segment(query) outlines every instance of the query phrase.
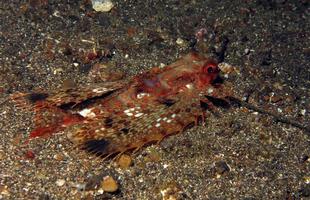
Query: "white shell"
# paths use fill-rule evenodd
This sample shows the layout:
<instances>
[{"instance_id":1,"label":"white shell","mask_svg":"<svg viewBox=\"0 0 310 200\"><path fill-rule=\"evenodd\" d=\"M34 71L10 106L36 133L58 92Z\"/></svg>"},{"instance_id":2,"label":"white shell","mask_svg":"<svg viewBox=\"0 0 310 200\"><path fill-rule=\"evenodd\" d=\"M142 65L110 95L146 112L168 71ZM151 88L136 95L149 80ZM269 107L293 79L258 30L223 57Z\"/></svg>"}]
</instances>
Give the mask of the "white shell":
<instances>
[{"instance_id":1,"label":"white shell","mask_svg":"<svg viewBox=\"0 0 310 200\"><path fill-rule=\"evenodd\" d=\"M235 68L231 65L227 63L223 62L221 63L219 63L218 66L222 72L226 73L227 74L231 73L231 72L235 71Z\"/></svg>"}]
</instances>

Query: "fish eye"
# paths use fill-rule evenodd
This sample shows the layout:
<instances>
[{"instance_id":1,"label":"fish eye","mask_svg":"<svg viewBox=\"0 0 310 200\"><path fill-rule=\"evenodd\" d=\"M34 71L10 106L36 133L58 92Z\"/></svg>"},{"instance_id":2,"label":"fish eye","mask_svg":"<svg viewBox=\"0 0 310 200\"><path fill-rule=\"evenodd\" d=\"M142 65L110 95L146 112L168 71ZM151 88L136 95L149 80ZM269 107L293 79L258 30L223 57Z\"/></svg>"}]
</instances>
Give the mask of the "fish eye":
<instances>
[{"instance_id":1,"label":"fish eye","mask_svg":"<svg viewBox=\"0 0 310 200\"><path fill-rule=\"evenodd\" d=\"M209 74L214 72L213 67L211 66L207 68L207 71Z\"/></svg>"},{"instance_id":2,"label":"fish eye","mask_svg":"<svg viewBox=\"0 0 310 200\"><path fill-rule=\"evenodd\" d=\"M217 65L212 63L209 63L205 65L202 70L203 70L203 73L210 74L217 73Z\"/></svg>"}]
</instances>

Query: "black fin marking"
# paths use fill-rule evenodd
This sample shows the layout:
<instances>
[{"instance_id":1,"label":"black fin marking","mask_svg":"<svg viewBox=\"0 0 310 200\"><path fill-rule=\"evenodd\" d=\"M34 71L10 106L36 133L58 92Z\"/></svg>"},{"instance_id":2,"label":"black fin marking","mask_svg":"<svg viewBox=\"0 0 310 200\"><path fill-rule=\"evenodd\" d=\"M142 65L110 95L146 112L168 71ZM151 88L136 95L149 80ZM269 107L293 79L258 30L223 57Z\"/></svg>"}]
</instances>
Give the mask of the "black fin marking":
<instances>
[{"instance_id":1,"label":"black fin marking","mask_svg":"<svg viewBox=\"0 0 310 200\"><path fill-rule=\"evenodd\" d=\"M200 101L200 105L203 110L208 110L209 109L209 105L205 102L204 101Z\"/></svg>"},{"instance_id":2,"label":"black fin marking","mask_svg":"<svg viewBox=\"0 0 310 200\"><path fill-rule=\"evenodd\" d=\"M163 104L168 107L169 107L175 104L177 102L175 101L176 100L163 98L158 101Z\"/></svg>"},{"instance_id":3,"label":"black fin marking","mask_svg":"<svg viewBox=\"0 0 310 200\"><path fill-rule=\"evenodd\" d=\"M211 96L206 96L206 97L214 106L219 107L226 109L230 108L230 104L226 101L222 99L213 97Z\"/></svg>"},{"instance_id":4,"label":"black fin marking","mask_svg":"<svg viewBox=\"0 0 310 200\"><path fill-rule=\"evenodd\" d=\"M27 94L27 99L32 103L36 103L37 101L41 101L46 99L48 96L48 94L44 93L32 93L28 95Z\"/></svg>"},{"instance_id":5,"label":"black fin marking","mask_svg":"<svg viewBox=\"0 0 310 200\"><path fill-rule=\"evenodd\" d=\"M107 128L111 128L113 124L113 118L109 117L108 117L106 118L105 118L104 122L105 124L106 129Z\"/></svg>"},{"instance_id":6,"label":"black fin marking","mask_svg":"<svg viewBox=\"0 0 310 200\"><path fill-rule=\"evenodd\" d=\"M82 101L77 103L73 101L59 105L58 107L63 110L70 110L74 107L75 108L81 110L85 108L90 106L91 105L96 103L97 101L98 100L103 99L110 95L116 91L118 91L116 90L114 91L110 91L103 94L99 96L96 96L83 100ZM70 94L70 95L73 100L76 96L76 99L80 99L78 98L80 97L75 94L74 93Z\"/></svg>"},{"instance_id":7,"label":"black fin marking","mask_svg":"<svg viewBox=\"0 0 310 200\"><path fill-rule=\"evenodd\" d=\"M99 155L103 155L107 153L107 147L109 146L109 142L107 140L103 139L99 140L90 140L85 142L82 148L83 149L93 154Z\"/></svg>"},{"instance_id":8,"label":"black fin marking","mask_svg":"<svg viewBox=\"0 0 310 200\"><path fill-rule=\"evenodd\" d=\"M191 122L187 124L183 129L183 131L185 131L195 126L195 122Z\"/></svg>"},{"instance_id":9,"label":"black fin marking","mask_svg":"<svg viewBox=\"0 0 310 200\"><path fill-rule=\"evenodd\" d=\"M120 131L122 132L120 133L127 134L130 132L130 129L127 128L122 128Z\"/></svg>"}]
</instances>

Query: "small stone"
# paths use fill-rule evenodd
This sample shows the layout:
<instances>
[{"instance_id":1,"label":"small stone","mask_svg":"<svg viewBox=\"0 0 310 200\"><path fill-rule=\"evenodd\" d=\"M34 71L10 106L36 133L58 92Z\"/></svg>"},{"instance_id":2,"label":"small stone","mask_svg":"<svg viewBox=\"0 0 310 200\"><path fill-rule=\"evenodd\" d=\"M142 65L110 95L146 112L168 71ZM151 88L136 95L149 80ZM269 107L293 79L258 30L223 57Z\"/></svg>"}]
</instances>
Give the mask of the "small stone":
<instances>
[{"instance_id":1,"label":"small stone","mask_svg":"<svg viewBox=\"0 0 310 200\"><path fill-rule=\"evenodd\" d=\"M102 194L104 193L104 190L101 188L96 192L101 195Z\"/></svg>"},{"instance_id":2,"label":"small stone","mask_svg":"<svg viewBox=\"0 0 310 200\"><path fill-rule=\"evenodd\" d=\"M60 161L64 160L64 156L61 154L56 154L55 156L54 154L54 159L58 161Z\"/></svg>"},{"instance_id":3,"label":"small stone","mask_svg":"<svg viewBox=\"0 0 310 200\"><path fill-rule=\"evenodd\" d=\"M233 73L231 72L235 71L235 68L231 65L227 63L223 62L221 63L219 63L218 66L220 69L220 70L226 74Z\"/></svg>"},{"instance_id":4,"label":"small stone","mask_svg":"<svg viewBox=\"0 0 310 200\"><path fill-rule=\"evenodd\" d=\"M304 178L304 182L307 184L310 184L310 176L305 176Z\"/></svg>"},{"instance_id":5,"label":"small stone","mask_svg":"<svg viewBox=\"0 0 310 200\"><path fill-rule=\"evenodd\" d=\"M306 114L306 109L302 109L300 112L301 115L305 116Z\"/></svg>"},{"instance_id":6,"label":"small stone","mask_svg":"<svg viewBox=\"0 0 310 200\"><path fill-rule=\"evenodd\" d=\"M94 10L98 12L109 12L114 6L113 2L110 0L92 0L92 5Z\"/></svg>"},{"instance_id":7,"label":"small stone","mask_svg":"<svg viewBox=\"0 0 310 200\"><path fill-rule=\"evenodd\" d=\"M167 64L161 63L159 64L159 68L164 68L166 65Z\"/></svg>"},{"instance_id":8,"label":"small stone","mask_svg":"<svg viewBox=\"0 0 310 200\"><path fill-rule=\"evenodd\" d=\"M118 186L117 182L112 178L114 177L109 176L105 176L107 177L104 177L102 182L101 183L101 188L106 192L111 192L111 193L116 191L118 190Z\"/></svg>"},{"instance_id":9,"label":"small stone","mask_svg":"<svg viewBox=\"0 0 310 200\"><path fill-rule=\"evenodd\" d=\"M121 155L118 161L118 166L123 169L125 169L131 166L132 164L132 158L128 155L125 154Z\"/></svg>"},{"instance_id":10,"label":"small stone","mask_svg":"<svg viewBox=\"0 0 310 200\"><path fill-rule=\"evenodd\" d=\"M230 171L230 167L228 165L225 161L218 161L220 162L216 162L215 165L214 169L217 176L218 177L224 174L229 172Z\"/></svg>"},{"instance_id":11,"label":"small stone","mask_svg":"<svg viewBox=\"0 0 310 200\"><path fill-rule=\"evenodd\" d=\"M0 160L4 160L6 157L4 151L0 151Z\"/></svg>"},{"instance_id":12,"label":"small stone","mask_svg":"<svg viewBox=\"0 0 310 200\"><path fill-rule=\"evenodd\" d=\"M62 89L67 90L71 89L76 87L76 83L71 79L67 79L63 81L62 85Z\"/></svg>"},{"instance_id":13,"label":"small stone","mask_svg":"<svg viewBox=\"0 0 310 200\"><path fill-rule=\"evenodd\" d=\"M78 183L76 184L75 185L76 189L79 191L85 191L86 187L86 183Z\"/></svg>"},{"instance_id":14,"label":"small stone","mask_svg":"<svg viewBox=\"0 0 310 200\"><path fill-rule=\"evenodd\" d=\"M185 46L185 41L183 39L179 38L177 38L176 43L177 44L180 46Z\"/></svg>"},{"instance_id":15,"label":"small stone","mask_svg":"<svg viewBox=\"0 0 310 200\"><path fill-rule=\"evenodd\" d=\"M250 53L250 49L246 48L244 51L245 55L248 55Z\"/></svg>"},{"instance_id":16,"label":"small stone","mask_svg":"<svg viewBox=\"0 0 310 200\"><path fill-rule=\"evenodd\" d=\"M55 75L60 74L64 71L62 68L57 68L53 70L53 74Z\"/></svg>"},{"instance_id":17,"label":"small stone","mask_svg":"<svg viewBox=\"0 0 310 200\"><path fill-rule=\"evenodd\" d=\"M9 186L4 185L0 185L0 195L7 196L11 195L10 194L8 187ZM2 199L1 197L0 199Z\"/></svg>"},{"instance_id":18,"label":"small stone","mask_svg":"<svg viewBox=\"0 0 310 200\"><path fill-rule=\"evenodd\" d=\"M182 191L177 183L173 182L166 184L164 183L163 187L160 190L161 195L163 200L171 200L184 199L182 198L181 197L183 192Z\"/></svg>"},{"instance_id":19,"label":"small stone","mask_svg":"<svg viewBox=\"0 0 310 200\"><path fill-rule=\"evenodd\" d=\"M59 179L56 181L56 185L60 187L64 185L66 181L63 179Z\"/></svg>"},{"instance_id":20,"label":"small stone","mask_svg":"<svg viewBox=\"0 0 310 200\"><path fill-rule=\"evenodd\" d=\"M283 85L281 83L277 82L273 84L273 87L277 88L275 89L283 90Z\"/></svg>"}]
</instances>

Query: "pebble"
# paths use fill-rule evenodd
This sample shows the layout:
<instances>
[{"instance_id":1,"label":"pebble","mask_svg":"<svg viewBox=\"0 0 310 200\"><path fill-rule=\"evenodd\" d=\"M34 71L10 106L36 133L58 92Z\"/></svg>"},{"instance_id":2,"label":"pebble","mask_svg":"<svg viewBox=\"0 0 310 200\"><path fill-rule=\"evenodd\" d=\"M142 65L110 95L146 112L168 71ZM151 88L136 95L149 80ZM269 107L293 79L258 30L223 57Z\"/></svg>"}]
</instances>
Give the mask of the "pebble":
<instances>
[{"instance_id":1,"label":"pebble","mask_svg":"<svg viewBox=\"0 0 310 200\"><path fill-rule=\"evenodd\" d=\"M122 155L121 155L118 161L118 166L123 169L126 169L132 165L132 158L128 155L124 154Z\"/></svg>"},{"instance_id":2,"label":"pebble","mask_svg":"<svg viewBox=\"0 0 310 200\"><path fill-rule=\"evenodd\" d=\"M159 66L159 68L163 68L168 65L165 64L163 63L160 63Z\"/></svg>"},{"instance_id":3,"label":"pebble","mask_svg":"<svg viewBox=\"0 0 310 200\"><path fill-rule=\"evenodd\" d=\"M104 177L101 183L101 188L106 192L114 192L118 190L118 186L117 182L112 178L114 177L109 176L105 176L107 177Z\"/></svg>"},{"instance_id":4,"label":"pebble","mask_svg":"<svg viewBox=\"0 0 310 200\"><path fill-rule=\"evenodd\" d=\"M65 184L65 180L63 179L59 179L56 181L56 185L60 187L64 185Z\"/></svg>"},{"instance_id":5,"label":"pebble","mask_svg":"<svg viewBox=\"0 0 310 200\"><path fill-rule=\"evenodd\" d=\"M98 12L109 12L114 6L113 2L110 0L92 0L93 9Z\"/></svg>"},{"instance_id":6,"label":"pebble","mask_svg":"<svg viewBox=\"0 0 310 200\"><path fill-rule=\"evenodd\" d=\"M60 161L64 160L64 156L61 154L55 154L54 157L55 160Z\"/></svg>"},{"instance_id":7,"label":"pebble","mask_svg":"<svg viewBox=\"0 0 310 200\"><path fill-rule=\"evenodd\" d=\"M0 195L7 196L11 195L10 194L8 187L9 186L4 185L0 185ZM2 199L1 196L0 199Z\"/></svg>"},{"instance_id":8,"label":"pebble","mask_svg":"<svg viewBox=\"0 0 310 200\"><path fill-rule=\"evenodd\" d=\"M281 83L277 82L273 84L273 87L277 88L275 89L283 90L283 85Z\"/></svg>"},{"instance_id":9,"label":"pebble","mask_svg":"<svg viewBox=\"0 0 310 200\"><path fill-rule=\"evenodd\" d=\"M64 70L61 68L56 68L55 70L54 68L53 74L56 75L62 73Z\"/></svg>"},{"instance_id":10,"label":"pebble","mask_svg":"<svg viewBox=\"0 0 310 200\"><path fill-rule=\"evenodd\" d=\"M228 164L224 161L219 161L217 162L216 162L214 167L213 167L212 171L217 178L219 178L223 175L229 172L230 170L230 168Z\"/></svg>"},{"instance_id":11,"label":"pebble","mask_svg":"<svg viewBox=\"0 0 310 200\"><path fill-rule=\"evenodd\" d=\"M176 43L177 45L181 46L185 46L186 42L182 39L181 38L177 38Z\"/></svg>"},{"instance_id":12,"label":"pebble","mask_svg":"<svg viewBox=\"0 0 310 200\"><path fill-rule=\"evenodd\" d=\"M304 178L304 182L307 184L310 184L310 176L305 176Z\"/></svg>"},{"instance_id":13,"label":"pebble","mask_svg":"<svg viewBox=\"0 0 310 200\"><path fill-rule=\"evenodd\" d=\"M244 51L245 55L248 55L250 53L250 49L246 48Z\"/></svg>"},{"instance_id":14,"label":"pebble","mask_svg":"<svg viewBox=\"0 0 310 200\"><path fill-rule=\"evenodd\" d=\"M160 192L162 196L162 200L171 200L184 199L182 198L181 197L183 192L181 190L177 183L172 183L174 182L170 183L160 190Z\"/></svg>"},{"instance_id":15,"label":"pebble","mask_svg":"<svg viewBox=\"0 0 310 200\"><path fill-rule=\"evenodd\" d=\"M302 109L300 112L301 115L305 116L306 114L306 109Z\"/></svg>"},{"instance_id":16,"label":"pebble","mask_svg":"<svg viewBox=\"0 0 310 200\"><path fill-rule=\"evenodd\" d=\"M86 187L86 183L77 183L75 186L78 191L85 191Z\"/></svg>"},{"instance_id":17,"label":"pebble","mask_svg":"<svg viewBox=\"0 0 310 200\"><path fill-rule=\"evenodd\" d=\"M0 151L0 160L4 160L5 158L6 157L4 152L2 151Z\"/></svg>"},{"instance_id":18,"label":"pebble","mask_svg":"<svg viewBox=\"0 0 310 200\"><path fill-rule=\"evenodd\" d=\"M218 66L222 72L225 72L223 73L228 74L234 71L235 70L233 66L227 63L223 62L221 63L219 63Z\"/></svg>"}]
</instances>

